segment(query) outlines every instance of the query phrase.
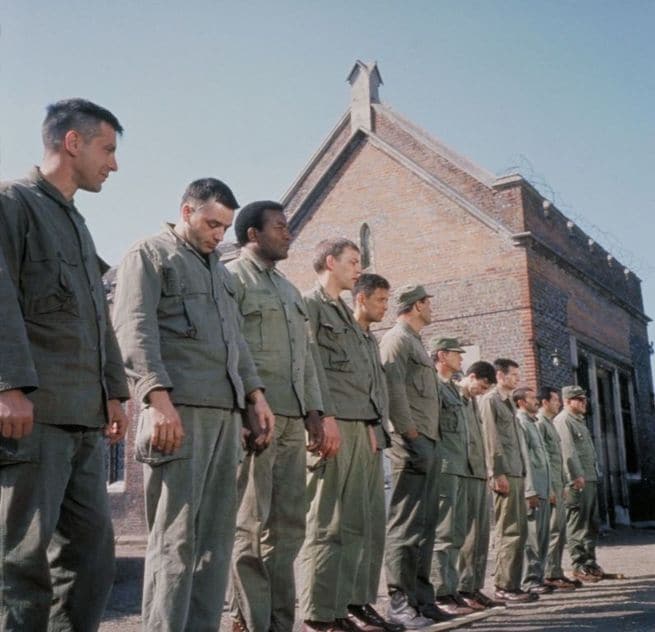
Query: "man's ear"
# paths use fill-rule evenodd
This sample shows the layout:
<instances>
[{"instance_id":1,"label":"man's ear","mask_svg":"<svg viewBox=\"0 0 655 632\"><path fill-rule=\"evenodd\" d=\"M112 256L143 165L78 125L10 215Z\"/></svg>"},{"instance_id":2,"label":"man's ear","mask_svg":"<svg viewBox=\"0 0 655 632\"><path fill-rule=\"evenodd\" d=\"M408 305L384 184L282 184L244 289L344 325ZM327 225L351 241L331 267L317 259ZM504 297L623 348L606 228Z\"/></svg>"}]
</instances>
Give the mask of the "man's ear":
<instances>
[{"instance_id":1,"label":"man's ear","mask_svg":"<svg viewBox=\"0 0 655 632\"><path fill-rule=\"evenodd\" d=\"M71 130L73 129L67 131L63 139L62 146L70 155L75 156L79 155L80 148L84 140L81 134L75 130Z\"/></svg>"},{"instance_id":2,"label":"man's ear","mask_svg":"<svg viewBox=\"0 0 655 632\"><path fill-rule=\"evenodd\" d=\"M181 207L181 216L184 222L187 223L191 215L196 210L188 203L184 203Z\"/></svg>"},{"instance_id":3,"label":"man's ear","mask_svg":"<svg viewBox=\"0 0 655 632\"><path fill-rule=\"evenodd\" d=\"M257 229L252 226L247 229L247 233L248 242L257 242Z\"/></svg>"}]
</instances>

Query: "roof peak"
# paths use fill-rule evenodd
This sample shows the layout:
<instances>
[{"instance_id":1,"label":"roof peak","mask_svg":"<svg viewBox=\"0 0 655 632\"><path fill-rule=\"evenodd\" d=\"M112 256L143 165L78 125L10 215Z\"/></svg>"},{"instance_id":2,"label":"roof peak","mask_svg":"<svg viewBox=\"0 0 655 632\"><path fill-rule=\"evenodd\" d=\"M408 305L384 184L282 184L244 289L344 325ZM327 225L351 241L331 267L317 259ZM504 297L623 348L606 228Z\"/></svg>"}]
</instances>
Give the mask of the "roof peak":
<instances>
[{"instance_id":1,"label":"roof peak","mask_svg":"<svg viewBox=\"0 0 655 632\"><path fill-rule=\"evenodd\" d=\"M371 107L372 103L380 103L379 94L379 86L383 84L382 78L376 61L366 63L357 59L347 78L351 86L351 126L353 134L358 129L372 130L373 122Z\"/></svg>"}]
</instances>

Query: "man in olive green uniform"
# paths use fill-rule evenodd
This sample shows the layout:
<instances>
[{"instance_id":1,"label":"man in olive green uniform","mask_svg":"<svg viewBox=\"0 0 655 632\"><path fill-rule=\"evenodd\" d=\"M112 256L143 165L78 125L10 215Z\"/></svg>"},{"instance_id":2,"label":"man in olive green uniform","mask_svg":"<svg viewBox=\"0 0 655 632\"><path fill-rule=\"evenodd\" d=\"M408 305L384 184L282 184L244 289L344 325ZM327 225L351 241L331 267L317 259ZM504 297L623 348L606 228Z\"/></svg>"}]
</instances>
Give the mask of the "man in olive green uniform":
<instances>
[{"instance_id":1,"label":"man in olive green uniform","mask_svg":"<svg viewBox=\"0 0 655 632\"><path fill-rule=\"evenodd\" d=\"M232 275L236 291L236 300L243 318L243 333L266 389L267 400L276 417L275 434L269 447L262 452L250 449L239 468L238 485L240 504L231 570L232 587L231 610L235 629L282 631L292 630L295 610L294 561L303 543L305 532L305 417L311 441L320 443L322 439L320 413L322 406L314 362L312 358L306 310L300 291L276 269L276 262L287 258L290 236L282 205L271 201L260 201L244 206L236 217L235 232L241 250L239 258L226 266ZM316 445L317 449L326 450L326 445Z\"/></svg>"},{"instance_id":2,"label":"man in olive green uniform","mask_svg":"<svg viewBox=\"0 0 655 632\"><path fill-rule=\"evenodd\" d=\"M527 535L527 515L524 480L529 466L522 432L511 397L520 377L518 365L514 360L499 358L495 362L497 386L482 397L480 403L480 413L483 424L489 474L494 495L496 564L495 573L496 599L508 602L524 602L538 599L538 595L524 592L520 589L524 547Z\"/></svg>"},{"instance_id":3,"label":"man in olive green uniform","mask_svg":"<svg viewBox=\"0 0 655 632\"><path fill-rule=\"evenodd\" d=\"M133 396L142 406L136 440L136 456L144 465L146 516L149 532L145 564L142 612L144 629L151 631L217 630L220 620L234 535L237 506L236 475L240 452L241 420L238 410L247 408L247 429L254 437L249 444L260 450L272 437L275 419L263 395L263 385L257 374L248 347L239 330L239 316L232 279L215 251L231 223L237 203L230 189L217 179L207 178L191 183L183 195L178 224L165 226L160 233L131 247L119 267L114 306L116 332L131 383Z\"/></svg>"},{"instance_id":4,"label":"man in olive green uniform","mask_svg":"<svg viewBox=\"0 0 655 632\"><path fill-rule=\"evenodd\" d=\"M327 459L321 454L309 455L308 462L307 498L309 503L306 537L300 556L304 581L300 599L305 630L340 629L352 630L355 625L348 617L348 606L352 603L355 581L362 567L364 547L369 527L370 505L367 463L371 447L370 434L371 426L379 425L386 407L384 390L374 379L363 331L355 320L351 310L340 297L341 291L352 290L361 272L360 253L356 245L347 239L328 239L317 244L313 265L318 277L318 286L304 296L313 336L316 342L313 349L326 421L333 424L335 419L341 438L339 451L334 458Z\"/></svg>"},{"instance_id":5,"label":"man in olive green uniform","mask_svg":"<svg viewBox=\"0 0 655 632\"><path fill-rule=\"evenodd\" d=\"M548 386L540 388L538 397L540 407L537 417L537 426L541 433L549 458L552 490L554 495L554 501L551 506L549 545L544 570L544 582L557 590L575 590L576 584L566 577L562 568L562 559L564 547L566 540L566 515L564 503L564 489L565 483L563 462L560 437L552 422L561 408L561 399L557 389Z\"/></svg>"},{"instance_id":6,"label":"man in olive green uniform","mask_svg":"<svg viewBox=\"0 0 655 632\"><path fill-rule=\"evenodd\" d=\"M106 487L104 434L113 442L123 438L127 422L120 403L129 396L119 351L109 320L102 280L102 267L84 219L72 200L78 190L99 192L109 173L116 170L116 135L123 130L115 116L105 109L82 99L72 99L49 105L42 129L45 152L43 162L25 180L4 184L0 190L0 320L3 330L0 346L0 630L28 632L97 630L114 575L114 545Z\"/></svg>"},{"instance_id":7,"label":"man in olive green uniform","mask_svg":"<svg viewBox=\"0 0 655 632\"><path fill-rule=\"evenodd\" d=\"M553 588L544 583L544 567L549 540L550 509L553 496L549 458L541 433L538 428L536 414L538 410L537 397L532 389L523 387L515 390L513 394L513 401L518 409L517 416L524 434L529 464L525 485L525 498L537 498L528 511L527 522L527 535L524 558L522 589L531 593L544 594L552 592Z\"/></svg>"},{"instance_id":8,"label":"man in olive green uniform","mask_svg":"<svg viewBox=\"0 0 655 632\"><path fill-rule=\"evenodd\" d=\"M439 416L441 470L439 480L439 492L438 521L436 531L434 572L435 576L436 602L440 609L455 616L470 614L474 609L465 603L458 593L458 556L466 535L466 513L467 505L465 477L468 471L468 430L462 398L458 389L452 379L453 374L461 371L463 349L456 338L440 338L432 344L432 358L438 373L439 398L441 406Z\"/></svg>"},{"instance_id":9,"label":"man in olive green uniform","mask_svg":"<svg viewBox=\"0 0 655 632\"><path fill-rule=\"evenodd\" d=\"M466 510L465 539L461 547L458 561L459 575L459 591L466 604L476 609L495 607L501 605L481 592L485 582L490 532L490 494L487 482L487 468L482 424L477 401L496 381L496 371L491 363L480 361L472 364L467 370L465 376L458 384L463 403L467 426L468 448L467 452L468 466L465 480L466 490Z\"/></svg>"},{"instance_id":10,"label":"man in olive green uniform","mask_svg":"<svg viewBox=\"0 0 655 632\"><path fill-rule=\"evenodd\" d=\"M578 386L567 386L562 389L563 409L555 418L554 425L561 439L566 484L565 493L565 502L567 518L567 536L569 552L572 561L574 577L583 582L595 582L602 578L603 572L596 560L595 550L600 524L597 493L597 457L592 437L585 422L585 415L587 408L587 400L585 390Z\"/></svg>"},{"instance_id":11,"label":"man in olive green uniform","mask_svg":"<svg viewBox=\"0 0 655 632\"><path fill-rule=\"evenodd\" d=\"M389 631L400 631L404 627L386 622L373 606L377 599L384 554L386 517L384 488L383 451L389 444L389 435L384 425L388 418L388 402L386 396L386 381L381 362L378 342L370 328L372 324L382 322L388 307L390 284L380 275L367 273L360 276L353 290L354 315L363 332L376 390L380 389L385 392L385 410L382 424L369 426L371 449L366 452L369 487L370 511L368 518L369 527L364 545L363 562L355 582L353 597L349 606L349 618L367 630L373 627L380 627Z\"/></svg>"},{"instance_id":12,"label":"man in olive green uniform","mask_svg":"<svg viewBox=\"0 0 655 632\"><path fill-rule=\"evenodd\" d=\"M425 627L445 617L435 604L434 588L430 581L431 564L438 513L438 485L441 462L438 449L439 437L439 402L437 376L431 359L422 343L419 333L431 320L430 296L422 285L406 285L394 292L399 314L395 326L384 335L381 342L381 356L386 375L389 395L389 415L392 429L390 454L393 480L387 527L387 549L385 559L385 571L390 599L388 614L390 620L411 629Z\"/></svg>"}]
</instances>

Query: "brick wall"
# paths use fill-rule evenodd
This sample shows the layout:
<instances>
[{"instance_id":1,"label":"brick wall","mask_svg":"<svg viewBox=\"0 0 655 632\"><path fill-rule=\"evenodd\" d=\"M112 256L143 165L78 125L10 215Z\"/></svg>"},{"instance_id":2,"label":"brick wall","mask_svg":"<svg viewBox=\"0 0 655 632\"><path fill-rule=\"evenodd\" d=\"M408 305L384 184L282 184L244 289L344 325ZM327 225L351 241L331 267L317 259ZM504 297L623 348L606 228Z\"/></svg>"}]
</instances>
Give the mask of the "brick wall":
<instances>
[{"instance_id":1,"label":"brick wall","mask_svg":"<svg viewBox=\"0 0 655 632\"><path fill-rule=\"evenodd\" d=\"M309 212L310 216L292 245L289 258L280 267L303 291L316 283L311 265L314 246L320 239L331 236L345 236L358 243L360 226L365 222L371 227L375 271L388 279L394 288L409 282L422 282L434 295L434 323L422 333L426 342L434 335L454 335L480 347L481 357L492 360L498 356L512 356L523 366L526 382L534 384L536 368L532 338L526 256L505 234L496 232L392 159L387 154L365 142L354 151ZM391 313L381 328L389 327L394 320Z\"/></svg>"}]
</instances>

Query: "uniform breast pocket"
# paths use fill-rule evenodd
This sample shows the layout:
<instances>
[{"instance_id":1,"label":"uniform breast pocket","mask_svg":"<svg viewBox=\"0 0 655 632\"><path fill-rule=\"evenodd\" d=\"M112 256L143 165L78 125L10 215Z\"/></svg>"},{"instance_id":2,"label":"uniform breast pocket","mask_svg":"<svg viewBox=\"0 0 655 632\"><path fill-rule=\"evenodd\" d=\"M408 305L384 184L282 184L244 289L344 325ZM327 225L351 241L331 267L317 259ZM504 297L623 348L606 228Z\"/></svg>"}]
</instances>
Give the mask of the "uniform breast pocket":
<instances>
[{"instance_id":1,"label":"uniform breast pocket","mask_svg":"<svg viewBox=\"0 0 655 632\"><path fill-rule=\"evenodd\" d=\"M28 239L27 244L27 257L21 273L21 283L23 290L25 315L27 320L42 318L64 320L78 318L80 314L78 301L74 291L75 285L74 281L75 275L79 273L79 265L75 258L61 251L53 252Z\"/></svg>"},{"instance_id":2,"label":"uniform breast pocket","mask_svg":"<svg viewBox=\"0 0 655 632\"><path fill-rule=\"evenodd\" d=\"M462 406L458 403L445 401L442 398L439 421L439 427L444 432L457 432L459 428L458 419L462 412L461 410Z\"/></svg>"},{"instance_id":3,"label":"uniform breast pocket","mask_svg":"<svg viewBox=\"0 0 655 632\"><path fill-rule=\"evenodd\" d=\"M273 351L280 345L280 333L277 329L282 325L284 316L278 299L271 294L266 293L248 292L241 303L241 313L244 319L243 328L244 337L253 351Z\"/></svg>"},{"instance_id":4,"label":"uniform breast pocket","mask_svg":"<svg viewBox=\"0 0 655 632\"><path fill-rule=\"evenodd\" d=\"M327 358L327 367L332 370L346 372L352 372L351 364L349 360L347 351L348 343L346 326L325 321L320 321L317 333L317 343L322 349L322 356Z\"/></svg>"},{"instance_id":5,"label":"uniform breast pocket","mask_svg":"<svg viewBox=\"0 0 655 632\"><path fill-rule=\"evenodd\" d=\"M427 398L435 396L436 384L433 378L434 368L425 362L422 358L410 357L408 367L410 383L421 397Z\"/></svg>"},{"instance_id":6,"label":"uniform breast pocket","mask_svg":"<svg viewBox=\"0 0 655 632\"><path fill-rule=\"evenodd\" d=\"M158 315L160 334L163 338L177 337L198 339L200 335L202 315L202 306L206 306L207 300L207 294L197 293L190 293L186 285L173 268L164 268L162 274L162 287L160 300L158 308Z\"/></svg>"}]
</instances>

